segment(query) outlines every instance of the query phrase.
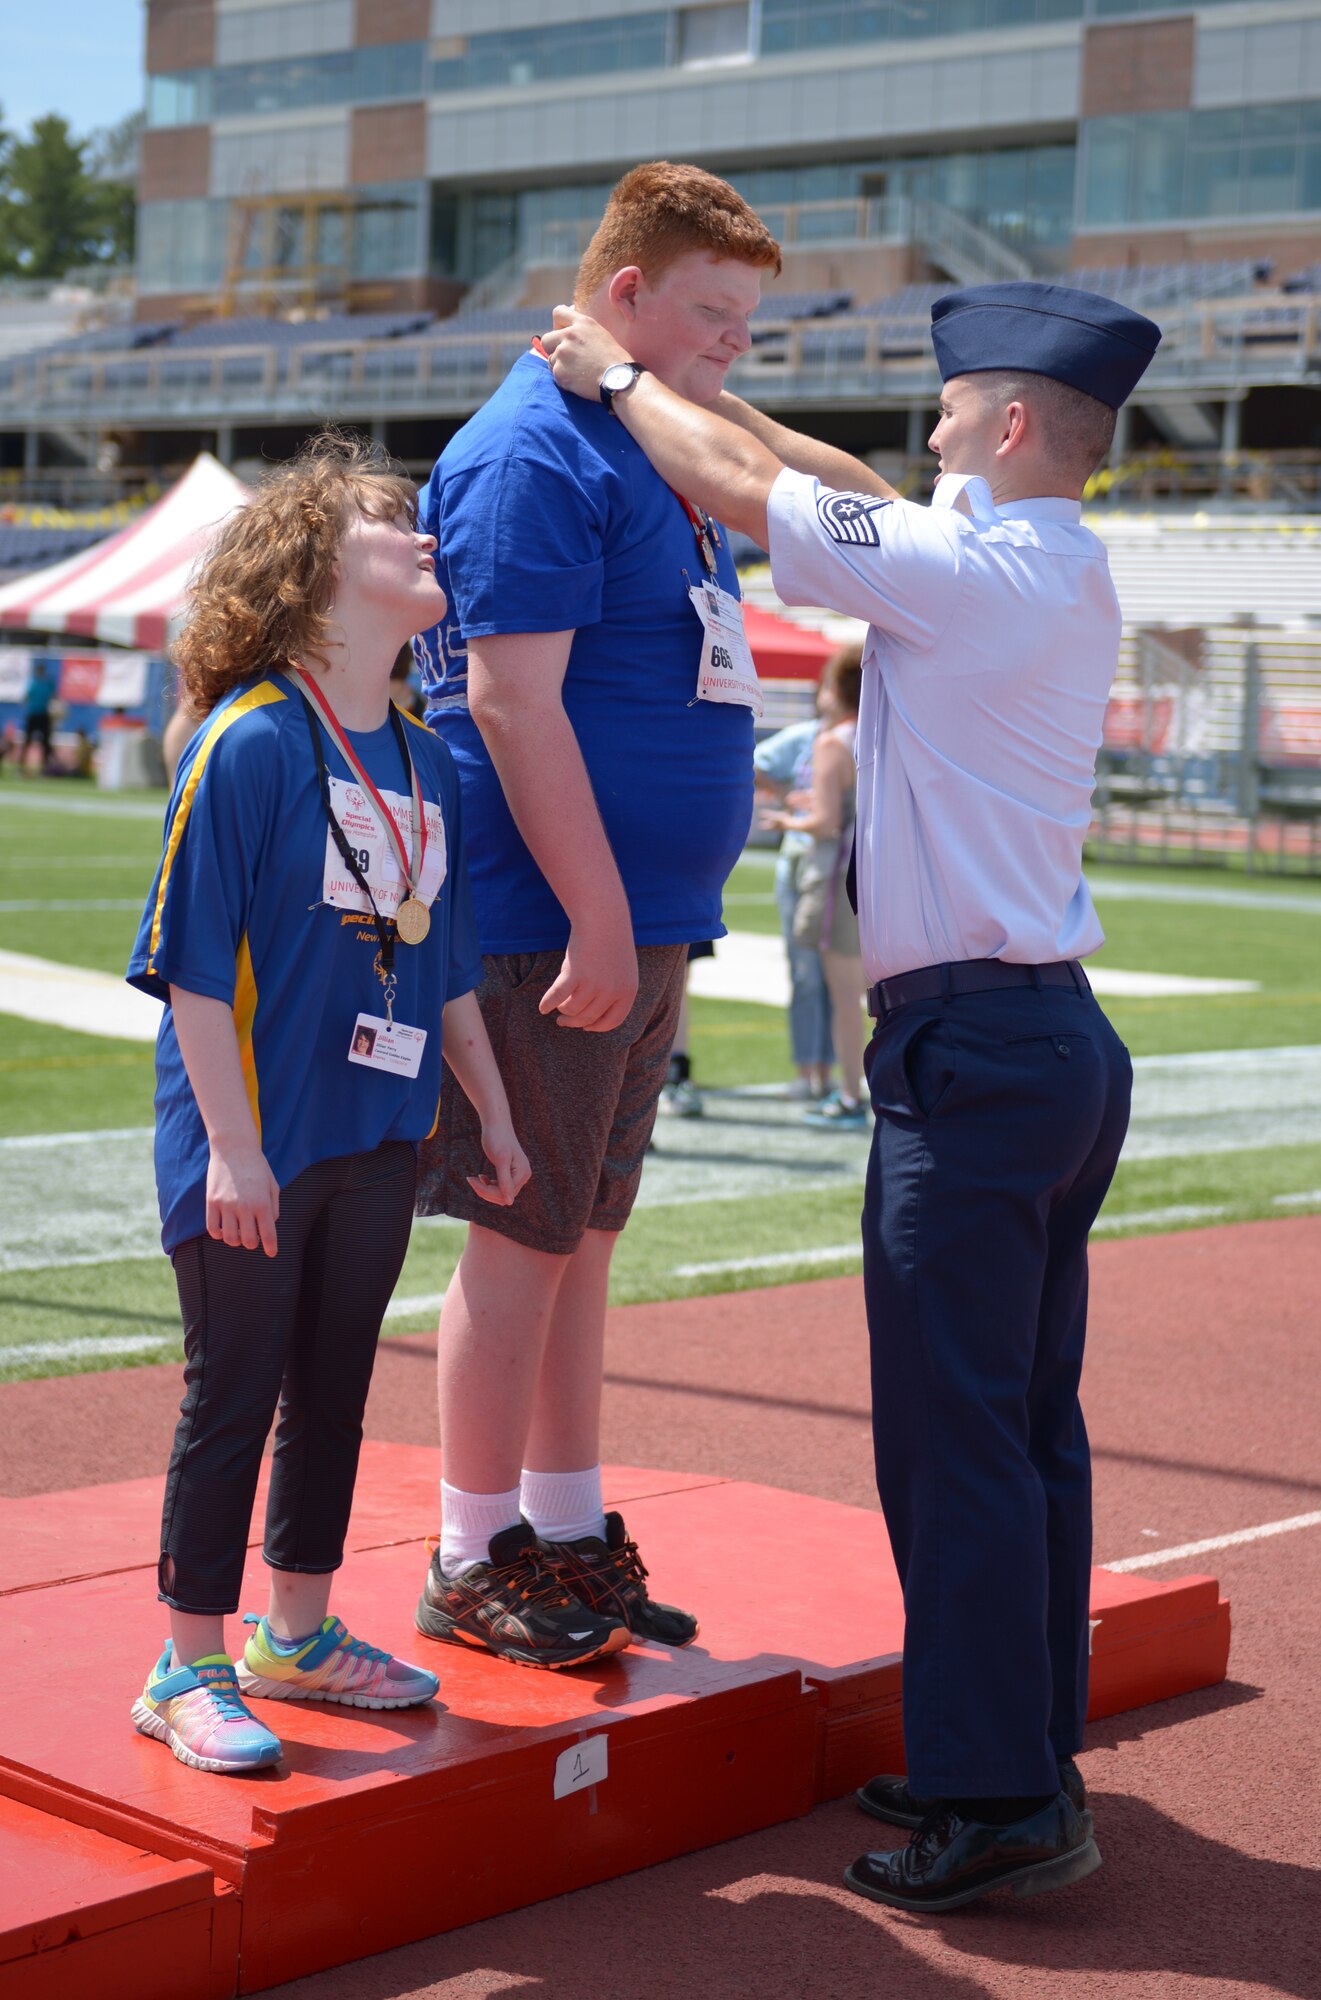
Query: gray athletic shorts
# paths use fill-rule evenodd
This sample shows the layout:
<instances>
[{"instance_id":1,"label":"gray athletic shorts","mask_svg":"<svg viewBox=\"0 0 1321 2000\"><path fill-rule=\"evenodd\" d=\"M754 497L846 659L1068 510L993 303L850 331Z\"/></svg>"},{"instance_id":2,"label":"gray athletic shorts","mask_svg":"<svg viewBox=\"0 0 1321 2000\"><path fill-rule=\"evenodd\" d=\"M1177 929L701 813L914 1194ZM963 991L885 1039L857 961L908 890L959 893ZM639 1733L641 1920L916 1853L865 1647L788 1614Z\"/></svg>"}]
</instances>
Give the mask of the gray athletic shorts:
<instances>
[{"instance_id":1,"label":"gray athletic shorts","mask_svg":"<svg viewBox=\"0 0 1321 2000\"><path fill-rule=\"evenodd\" d=\"M416 1213L442 1214L479 1224L533 1249L556 1255L571 1255L588 1229L622 1231L635 1201L684 992L688 946L677 944L638 949L639 987L633 1007L621 1027L601 1034L561 1027L553 1015L541 1016L538 1003L562 969L563 949L486 957L478 1000L509 1098L514 1128L532 1166L532 1177L509 1209L485 1202L468 1185L467 1176L488 1173L476 1113L446 1066L444 1070L438 1131L420 1147Z\"/></svg>"}]
</instances>

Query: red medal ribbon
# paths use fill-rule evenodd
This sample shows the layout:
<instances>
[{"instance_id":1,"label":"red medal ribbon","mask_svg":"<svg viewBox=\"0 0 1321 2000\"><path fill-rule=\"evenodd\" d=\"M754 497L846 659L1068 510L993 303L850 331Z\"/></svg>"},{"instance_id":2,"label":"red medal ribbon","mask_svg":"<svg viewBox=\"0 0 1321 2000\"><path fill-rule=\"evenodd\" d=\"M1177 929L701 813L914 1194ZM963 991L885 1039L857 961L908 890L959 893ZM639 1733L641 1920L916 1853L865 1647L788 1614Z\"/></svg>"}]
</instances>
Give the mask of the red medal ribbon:
<instances>
[{"instance_id":1,"label":"red medal ribbon","mask_svg":"<svg viewBox=\"0 0 1321 2000\"><path fill-rule=\"evenodd\" d=\"M398 828L375 785L364 769L324 695L304 668L298 667L295 672L302 691L321 719L358 783L369 799L393 847L404 879L411 895L417 896L427 845L427 830L420 789L413 761L405 746L412 805L413 849L411 859L406 855Z\"/></svg>"},{"instance_id":2,"label":"red medal ribbon","mask_svg":"<svg viewBox=\"0 0 1321 2000\"><path fill-rule=\"evenodd\" d=\"M719 541L717 530L711 518L694 507L686 497L671 487L671 492L683 510L693 530L704 565L710 577L714 580L718 574L714 550Z\"/></svg>"}]
</instances>

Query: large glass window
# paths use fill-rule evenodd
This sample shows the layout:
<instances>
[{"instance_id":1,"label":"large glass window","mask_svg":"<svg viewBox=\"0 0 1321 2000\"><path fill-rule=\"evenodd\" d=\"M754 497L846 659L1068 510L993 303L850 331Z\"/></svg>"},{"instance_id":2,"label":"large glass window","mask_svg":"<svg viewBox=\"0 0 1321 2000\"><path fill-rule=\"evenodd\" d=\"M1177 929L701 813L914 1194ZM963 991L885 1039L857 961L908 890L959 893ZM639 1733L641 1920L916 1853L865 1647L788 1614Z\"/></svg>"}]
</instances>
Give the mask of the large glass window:
<instances>
[{"instance_id":1,"label":"large glass window","mask_svg":"<svg viewBox=\"0 0 1321 2000\"><path fill-rule=\"evenodd\" d=\"M658 12L557 24L540 28L450 38L433 46L430 87L437 92L531 84L575 77L661 67L669 61L669 13Z\"/></svg>"},{"instance_id":2,"label":"large glass window","mask_svg":"<svg viewBox=\"0 0 1321 2000\"><path fill-rule=\"evenodd\" d=\"M156 126L206 121L211 118L297 110L423 96L426 89L427 49L424 43L397 43L339 51L324 55L228 65L219 68L148 79L147 123Z\"/></svg>"},{"instance_id":3,"label":"large glass window","mask_svg":"<svg viewBox=\"0 0 1321 2000\"><path fill-rule=\"evenodd\" d=\"M1124 15L1140 15L1160 12L1167 13L1189 10L1185 0L1087 0L1085 11L1088 17L1105 18ZM1198 9L1219 4L1234 4L1234 0L1195 0Z\"/></svg>"},{"instance_id":4,"label":"large glass window","mask_svg":"<svg viewBox=\"0 0 1321 2000\"><path fill-rule=\"evenodd\" d=\"M147 80L146 121L150 127L174 126L205 122L211 118L211 88L213 71L203 69L178 74L149 76Z\"/></svg>"},{"instance_id":5,"label":"large glass window","mask_svg":"<svg viewBox=\"0 0 1321 2000\"><path fill-rule=\"evenodd\" d=\"M1070 236L1073 221L1075 151L1071 145L1018 148L997 148L929 156L893 156L889 159L731 172L730 180L772 228L783 225L785 208L807 204L833 204L837 235L850 235L859 224L861 198L883 193L938 201L999 234L1045 242L1063 242ZM810 218L800 214L795 220L801 241L803 223Z\"/></svg>"},{"instance_id":6,"label":"large glass window","mask_svg":"<svg viewBox=\"0 0 1321 2000\"><path fill-rule=\"evenodd\" d=\"M1088 121L1083 129L1082 223L1092 227L1304 212L1321 208L1321 104L1292 102L1282 104L1119 116Z\"/></svg>"},{"instance_id":7,"label":"large glass window","mask_svg":"<svg viewBox=\"0 0 1321 2000\"><path fill-rule=\"evenodd\" d=\"M407 276L421 273L426 263L426 216L428 189L423 182L403 182L383 185L357 193L353 215L353 273L358 278Z\"/></svg>"},{"instance_id":8,"label":"large glass window","mask_svg":"<svg viewBox=\"0 0 1321 2000\"><path fill-rule=\"evenodd\" d=\"M353 47L354 39L353 0L284 0L284 4L265 7L223 8L215 13L215 60L219 66L319 54Z\"/></svg>"},{"instance_id":9,"label":"large glass window","mask_svg":"<svg viewBox=\"0 0 1321 2000\"><path fill-rule=\"evenodd\" d=\"M765 56L856 44L946 36L1081 17L1085 0L762 0L760 51Z\"/></svg>"},{"instance_id":10,"label":"large glass window","mask_svg":"<svg viewBox=\"0 0 1321 2000\"><path fill-rule=\"evenodd\" d=\"M749 56L749 11L747 0L738 0L738 4L722 4L682 7L677 15L678 59L681 64L692 65L735 60Z\"/></svg>"},{"instance_id":11,"label":"large glass window","mask_svg":"<svg viewBox=\"0 0 1321 2000\"><path fill-rule=\"evenodd\" d=\"M223 278L227 245L228 203L222 200L198 199L143 203L138 208L137 271L139 288L144 294L166 292L214 289Z\"/></svg>"},{"instance_id":12,"label":"large glass window","mask_svg":"<svg viewBox=\"0 0 1321 2000\"><path fill-rule=\"evenodd\" d=\"M1029 246L1065 244L1073 230L1075 151L1071 145L1051 145L740 170L725 168L726 176L775 233L786 236L791 220L795 242L846 241L884 232L893 212L881 197L916 197L939 201L1004 239ZM514 191L433 190L431 206L431 268L437 272L473 281L515 257L524 265L536 262L576 263L604 209L611 185L605 181Z\"/></svg>"}]
</instances>

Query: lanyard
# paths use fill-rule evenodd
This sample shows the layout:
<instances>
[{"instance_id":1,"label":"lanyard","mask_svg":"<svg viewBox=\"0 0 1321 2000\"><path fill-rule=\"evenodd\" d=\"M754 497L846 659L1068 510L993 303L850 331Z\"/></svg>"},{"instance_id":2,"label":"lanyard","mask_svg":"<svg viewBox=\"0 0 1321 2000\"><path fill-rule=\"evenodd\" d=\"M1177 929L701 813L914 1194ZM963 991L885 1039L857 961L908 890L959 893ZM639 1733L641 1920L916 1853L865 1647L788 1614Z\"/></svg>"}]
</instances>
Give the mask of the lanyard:
<instances>
[{"instance_id":1,"label":"lanyard","mask_svg":"<svg viewBox=\"0 0 1321 2000\"><path fill-rule=\"evenodd\" d=\"M371 804L393 848L411 897L416 898L426 851L427 835L419 784L401 720L392 703L389 712L409 780L412 808L412 854L407 857L395 822L357 756L325 697L304 670L300 668L296 670L298 685L321 719Z\"/></svg>"},{"instance_id":2,"label":"lanyard","mask_svg":"<svg viewBox=\"0 0 1321 2000\"><path fill-rule=\"evenodd\" d=\"M322 804L332 837L340 856L369 905L379 944L376 971L384 988L387 1020L392 1022L392 1005L397 983L394 971L395 934L381 915L356 855L346 838L331 805L324 752L315 716L309 704L303 704L316 758Z\"/></svg>"},{"instance_id":3,"label":"lanyard","mask_svg":"<svg viewBox=\"0 0 1321 2000\"><path fill-rule=\"evenodd\" d=\"M707 575L713 583L717 581L718 574L715 550L719 545L719 530L711 517L695 508L687 498L671 487L672 492L684 512L694 533Z\"/></svg>"},{"instance_id":4,"label":"lanyard","mask_svg":"<svg viewBox=\"0 0 1321 2000\"><path fill-rule=\"evenodd\" d=\"M392 1008L397 986L394 964L395 944L400 933L382 916L356 854L346 837L331 804L325 756L313 704L306 700L303 705L317 765L320 796L331 837L342 860L369 906L379 945L375 969L383 987L387 1022L393 1023ZM391 703L390 718L405 765L412 775L416 799L416 783L402 721L395 707ZM350 757L350 768L361 773L356 758ZM421 910L429 928L429 913L419 904ZM415 828L421 806L415 803ZM385 819L389 822L389 816L382 806ZM413 937L405 942L421 941Z\"/></svg>"}]
</instances>

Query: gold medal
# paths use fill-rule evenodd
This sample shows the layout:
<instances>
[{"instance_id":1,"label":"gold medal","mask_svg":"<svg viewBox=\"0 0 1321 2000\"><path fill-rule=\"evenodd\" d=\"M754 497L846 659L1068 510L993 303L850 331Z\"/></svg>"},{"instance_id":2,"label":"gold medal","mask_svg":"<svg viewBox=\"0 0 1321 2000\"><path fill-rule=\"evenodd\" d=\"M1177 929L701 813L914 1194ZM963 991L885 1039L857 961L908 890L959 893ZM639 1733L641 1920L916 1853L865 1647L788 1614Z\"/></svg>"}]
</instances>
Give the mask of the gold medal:
<instances>
[{"instance_id":1,"label":"gold medal","mask_svg":"<svg viewBox=\"0 0 1321 2000\"><path fill-rule=\"evenodd\" d=\"M429 933L431 922L428 905L411 895L400 903L395 913L395 922L398 935L401 941L409 945L417 945L423 942Z\"/></svg>"}]
</instances>

